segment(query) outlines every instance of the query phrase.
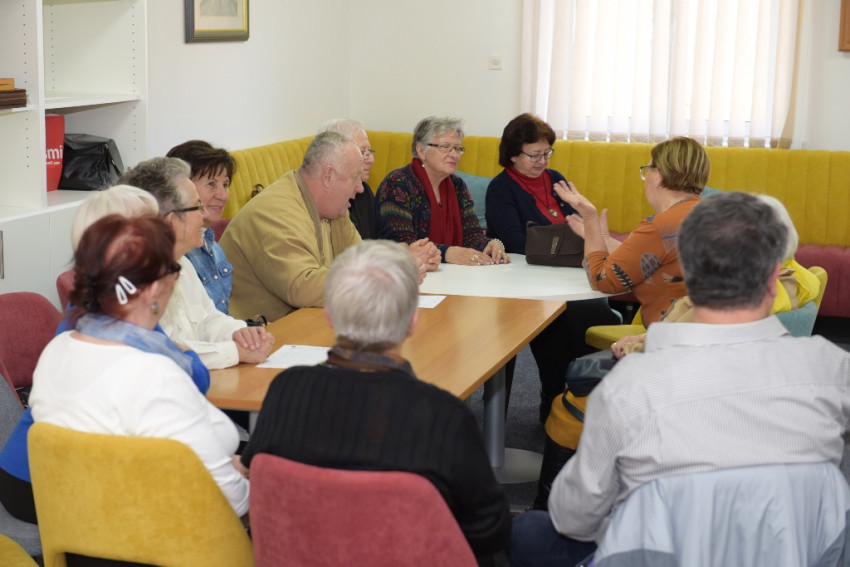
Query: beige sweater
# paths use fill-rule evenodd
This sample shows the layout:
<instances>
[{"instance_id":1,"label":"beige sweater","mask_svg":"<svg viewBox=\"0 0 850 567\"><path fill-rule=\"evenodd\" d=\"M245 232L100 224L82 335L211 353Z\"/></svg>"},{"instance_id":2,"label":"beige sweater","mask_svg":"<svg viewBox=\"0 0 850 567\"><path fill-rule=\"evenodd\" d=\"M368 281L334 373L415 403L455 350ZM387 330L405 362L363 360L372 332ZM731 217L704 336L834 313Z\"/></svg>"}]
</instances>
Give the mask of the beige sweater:
<instances>
[{"instance_id":1,"label":"beige sweater","mask_svg":"<svg viewBox=\"0 0 850 567\"><path fill-rule=\"evenodd\" d=\"M262 314L271 322L299 308L322 306L325 280L328 269L335 257L348 247L360 241L360 237L348 215L328 221L320 219L311 194L299 173L293 169L249 201L233 219L222 236L220 243L233 267L233 286L230 309L233 316L243 319Z\"/></svg>"}]
</instances>

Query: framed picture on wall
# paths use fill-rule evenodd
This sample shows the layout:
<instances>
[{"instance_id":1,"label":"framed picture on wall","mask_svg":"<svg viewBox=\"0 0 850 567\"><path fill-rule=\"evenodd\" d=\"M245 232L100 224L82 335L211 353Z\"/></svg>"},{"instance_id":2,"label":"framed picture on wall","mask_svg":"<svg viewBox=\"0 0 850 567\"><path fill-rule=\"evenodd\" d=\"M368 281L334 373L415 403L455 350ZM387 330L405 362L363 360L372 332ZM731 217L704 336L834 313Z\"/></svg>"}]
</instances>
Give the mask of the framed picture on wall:
<instances>
[{"instance_id":1,"label":"framed picture on wall","mask_svg":"<svg viewBox=\"0 0 850 567\"><path fill-rule=\"evenodd\" d=\"M248 14L248 0L185 0L185 21L186 43L220 41L245 41L249 37Z\"/></svg>"},{"instance_id":2,"label":"framed picture on wall","mask_svg":"<svg viewBox=\"0 0 850 567\"><path fill-rule=\"evenodd\" d=\"M850 51L850 0L842 0L841 4L840 15L839 44L839 51Z\"/></svg>"}]
</instances>

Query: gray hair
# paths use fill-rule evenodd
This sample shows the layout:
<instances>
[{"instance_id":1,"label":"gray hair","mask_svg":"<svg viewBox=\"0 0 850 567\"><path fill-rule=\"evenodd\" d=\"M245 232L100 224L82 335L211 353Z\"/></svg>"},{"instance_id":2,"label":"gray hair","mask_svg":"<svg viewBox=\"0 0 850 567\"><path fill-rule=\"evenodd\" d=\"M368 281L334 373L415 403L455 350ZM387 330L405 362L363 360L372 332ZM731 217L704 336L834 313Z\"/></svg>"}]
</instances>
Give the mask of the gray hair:
<instances>
[{"instance_id":1,"label":"gray hair","mask_svg":"<svg viewBox=\"0 0 850 567\"><path fill-rule=\"evenodd\" d=\"M353 139L356 134L360 132L365 132L365 127L360 121L353 119L340 119L339 118L329 120L323 124L318 133L329 132L335 132L348 138Z\"/></svg>"},{"instance_id":2,"label":"gray hair","mask_svg":"<svg viewBox=\"0 0 850 567\"><path fill-rule=\"evenodd\" d=\"M184 206L183 192L177 183L183 178L191 180L191 168L189 164L180 158L157 157L139 163L133 168L127 170L119 179L119 183L130 185L146 190L154 196L159 204L160 216L164 216Z\"/></svg>"},{"instance_id":3,"label":"gray hair","mask_svg":"<svg viewBox=\"0 0 850 567\"><path fill-rule=\"evenodd\" d=\"M757 197L773 208L779 219L786 227L788 231L788 239L785 253L784 260L793 259L799 244L799 237L793 222L788 211L782 202L774 197L766 194L758 194Z\"/></svg>"},{"instance_id":4,"label":"gray hair","mask_svg":"<svg viewBox=\"0 0 850 567\"><path fill-rule=\"evenodd\" d=\"M338 167L341 154L346 145L352 145L356 146L351 138L345 136L339 133L330 131L320 133L312 140L307 149L302 162L300 169L303 173L309 176L314 176L319 174L324 165L330 164Z\"/></svg>"},{"instance_id":5,"label":"gray hair","mask_svg":"<svg viewBox=\"0 0 850 567\"><path fill-rule=\"evenodd\" d=\"M406 337L418 305L418 271L415 259L401 244L388 241L366 240L347 249L333 261L327 275L325 285L325 305L338 339L344 339L354 344L356 349L381 351L400 345Z\"/></svg>"},{"instance_id":6,"label":"gray hair","mask_svg":"<svg viewBox=\"0 0 850 567\"><path fill-rule=\"evenodd\" d=\"M426 147L436 137L451 131L457 132L461 142L464 137L464 133L462 129L462 120L450 117L439 117L431 116L421 120L416 126L413 133L412 148L413 157L417 155L417 144Z\"/></svg>"},{"instance_id":7,"label":"gray hair","mask_svg":"<svg viewBox=\"0 0 850 567\"><path fill-rule=\"evenodd\" d=\"M159 210L158 203L152 194L142 189L128 185L116 185L105 190L94 192L82 201L74 219L71 231L71 238L72 250L76 250L83 233L89 226L101 218L113 213L128 217L135 217L150 214L156 215Z\"/></svg>"},{"instance_id":8,"label":"gray hair","mask_svg":"<svg viewBox=\"0 0 850 567\"><path fill-rule=\"evenodd\" d=\"M740 192L722 192L705 197L690 213L681 224L678 236L678 251L688 293L695 306L722 310L757 307L765 299L771 275L778 264L783 261L786 248L788 230L772 207L754 195Z\"/></svg>"}]
</instances>

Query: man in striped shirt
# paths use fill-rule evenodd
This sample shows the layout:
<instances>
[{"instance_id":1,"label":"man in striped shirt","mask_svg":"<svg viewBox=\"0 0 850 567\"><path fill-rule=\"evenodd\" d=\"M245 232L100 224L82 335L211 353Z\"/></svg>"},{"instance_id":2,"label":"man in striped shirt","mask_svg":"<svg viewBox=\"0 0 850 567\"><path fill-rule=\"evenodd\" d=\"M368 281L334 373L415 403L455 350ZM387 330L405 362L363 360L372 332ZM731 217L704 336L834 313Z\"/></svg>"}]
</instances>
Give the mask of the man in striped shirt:
<instances>
[{"instance_id":1,"label":"man in striped shirt","mask_svg":"<svg viewBox=\"0 0 850 567\"><path fill-rule=\"evenodd\" d=\"M613 508L637 488L659 477L765 464L840 462L850 413L850 354L820 337L793 338L770 311L776 291L777 272L786 248L787 229L768 205L751 195L733 192L711 195L693 209L680 228L678 246L688 293L694 304L694 323L655 323L648 329L644 353L627 356L607 375L589 398L584 428L577 452L555 479L549 500L549 512L527 513L515 518L511 549L512 564L530 566L576 562L591 552L602 536Z\"/></svg>"}]
</instances>

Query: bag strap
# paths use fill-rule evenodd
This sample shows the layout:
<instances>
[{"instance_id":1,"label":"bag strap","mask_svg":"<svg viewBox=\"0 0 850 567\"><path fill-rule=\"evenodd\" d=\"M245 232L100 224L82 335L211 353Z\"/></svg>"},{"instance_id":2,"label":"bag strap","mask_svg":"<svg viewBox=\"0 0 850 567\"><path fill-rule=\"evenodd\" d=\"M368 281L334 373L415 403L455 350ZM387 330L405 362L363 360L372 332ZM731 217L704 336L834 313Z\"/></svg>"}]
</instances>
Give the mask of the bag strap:
<instances>
[{"instance_id":1,"label":"bag strap","mask_svg":"<svg viewBox=\"0 0 850 567\"><path fill-rule=\"evenodd\" d=\"M569 390L565 390L564 394L562 396L562 402L568 412L581 422L583 423L585 415L583 411L569 401L567 397Z\"/></svg>"},{"instance_id":2,"label":"bag strap","mask_svg":"<svg viewBox=\"0 0 850 567\"><path fill-rule=\"evenodd\" d=\"M123 173L116 163L115 162L111 152L108 146L107 147L107 154L109 157L109 163L116 173L119 178Z\"/></svg>"}]
</instances>

